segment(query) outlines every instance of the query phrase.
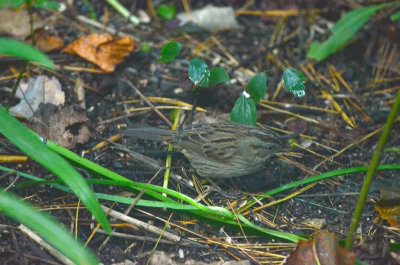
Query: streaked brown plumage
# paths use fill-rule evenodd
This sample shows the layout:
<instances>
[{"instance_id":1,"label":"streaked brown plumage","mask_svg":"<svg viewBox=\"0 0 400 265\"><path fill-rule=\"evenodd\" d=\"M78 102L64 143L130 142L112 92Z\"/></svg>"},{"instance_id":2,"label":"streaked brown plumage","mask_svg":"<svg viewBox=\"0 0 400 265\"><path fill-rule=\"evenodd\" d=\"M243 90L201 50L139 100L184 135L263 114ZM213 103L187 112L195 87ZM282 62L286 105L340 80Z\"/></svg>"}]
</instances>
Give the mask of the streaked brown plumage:
<instances>
[{"instance_id":1,"label":"streaked brown plumage","mask_svg":"<svg viewBox=\"0 0 400 265\"><path fill-rule=\"evenodd\" d=\"M273 132L269 130L257 127L252 127L231 123L216 123L214 124L200 124L188 127L178 131L167 130L150 127L144 127L128 129L121 134L124 136L166 142L173 145L176 150L184 154L198 174L203 177L218 178L227 178L244 176L259 170L265 165L269 158L282 148L277 135Z\"/></svg>"}]
</instances>

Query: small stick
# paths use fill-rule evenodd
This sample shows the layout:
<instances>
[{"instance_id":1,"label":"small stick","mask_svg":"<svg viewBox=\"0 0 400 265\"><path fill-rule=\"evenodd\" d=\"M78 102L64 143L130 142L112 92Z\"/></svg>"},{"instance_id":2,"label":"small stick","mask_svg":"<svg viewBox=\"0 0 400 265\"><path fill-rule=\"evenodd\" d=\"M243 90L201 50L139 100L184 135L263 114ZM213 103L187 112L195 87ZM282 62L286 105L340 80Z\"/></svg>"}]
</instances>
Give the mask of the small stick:
<instances>
[{"instance_id":1,"label":"small stick","mask_svg":"<svg viewBox=\"0 0 400 265\"><path fill-rule=\"evenodd\" d=\"M161 119L165 121L172 129L173 125L159 110L158 111L155 107L140 91L137 87L136 87L125 77L123 81L125 81L129 86L135 90L135 91L142 99L144 101L150 106L155 113L159 115Z\"/></svg>"},{"instance_id":2,"label":"small stick","mask_svg":"<svg viewBox=\"0 0 400 265\"><path fill-rule=\"evenodd\" d=\"M175 243L179 243L181 239L182 238L178 236L159 228L139 220L123 214L118 212L114 210L109 210L109 208L104 206L101 206L103 210L105 212L109 211L109 215L112 217L128 223L133 225L139 228L158 235L163 235L163 237Z\"/></svg>"},{"instance_id":3,"label":"small stick","mask_svg":"<svg viewBox=\"0 0 400 265\"><path fill-rule=\"evenodd\" d=\"M38 244L43 248L49 253L56 258L61 262L68 265L73 265L74 263L69 259L63 255L57 250L44 241L44 240L35 233L29 229L25 226L21 224L18 228L26 235Z\"/></svg>"}]
</instances>

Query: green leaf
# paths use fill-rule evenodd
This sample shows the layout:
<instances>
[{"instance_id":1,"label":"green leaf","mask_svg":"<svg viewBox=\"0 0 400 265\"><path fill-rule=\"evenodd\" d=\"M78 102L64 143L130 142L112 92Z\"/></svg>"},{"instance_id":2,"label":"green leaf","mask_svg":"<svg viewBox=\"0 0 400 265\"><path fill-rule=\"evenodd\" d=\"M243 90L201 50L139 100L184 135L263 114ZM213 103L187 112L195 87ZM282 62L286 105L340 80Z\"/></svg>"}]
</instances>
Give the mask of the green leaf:
<instances>
[{"instance_id":1,"label":"green leaf","mask_svg":"<svg viewBox=\"0 0 400 265\"><path fill-rule=\"evenodd\" d=\"M146 53L150 51L151 49L151 47L149 43L147 42L143 42L139 45L141 46L140 51L142 53Z\"/></svg>"},{"instance_id":2,"label":"green leaf","mask_svg":"<svg viewBox=\"0 0 400 265\"><path fill-rule=\"evenodd\" d=\"M255 104L258 104L260 100L264 98L266 93L266 89L267 79L265 72L260 72L252 78L248 85L248 91Z\"/></svg>"},{"instance_id":3,"label":"green leaf","mask_svg":"<svg viewBox=\"0 0 400 265\"><path fill-rule=\"evenodd\" d=\"M209 82L208 85L211 86L219 84L219 83L228 82L230 81L229 75L227 73L225 69L217 67L216 67L211 70L209 78Z\"/></svg>"},{"instance_id":4,"label":"green leaf","mask_svg":"<svg viewBox=\"0 0 400 265\"><path fill-rule=\"evenodd\" d=\"M396 253L399 253L400 251L400 243L398 242L391 242L389 245L389 246L391 250L392 251Z\"/></svg>"},{"instance_id":5,"label":"green leaf","mask_svg":"<svg viewBox=\"0 0 400 265\"><path fill-rule=\"evenodd\" d=\"M90 212L95 216L97 220L107 232L111 232L111 227L94 194L80 174L63 158L43 144L37 137L17 120L8 113L4 108L0 106L0 133L2 134L11 142L32 159L52 172L60 178L64 183L68 185L71 189L82 201L87 207Z\"/></svg>"},{"instance_id":6,"label":"green leaf","mask_svg":"<svg viewBox=\"0 0 400 265\"><path fill-rule=\"evenodd\" d=\"M56 2L47 0L38 0L34 5L35 8L43 9L44 8L53 10L58 11L60 8L60 4Z\"/></svg>"},{"instance_id":7,"label":"green leaf","mask_svg":"<svg viewBox=\"0 0 400 265\"><path fill-rule=\"evenodd\" d=\"M290 92L296 96L300 98L304 96L305 94L305 87L304 83L306 82L304 75L300 72L294 69L288 68L287 67L284 71L283 76L285 88Z\"/></svg>"},{"instance_id":8,"label":"green leaf","mask_svg":"<svg viewBox=\"0 0 400 265\"><path fill-rule=\"evenodd\" d=\"M189 78L196 86L199 85L202 87L208 86L209 79L210 75L210 72L208 66L202 61L196 58L190 61L189 68L188 72Z\"/></svg>"},{"instance_id":9,"label":"green leaf","mask_svg":"<svg viewBox=\"0 0 400 265\"><path fill-rule=\"evenodd\" d=\"M45 214L34 209L26 203L21 201L11 194L4 192L0 192L0 208L3 213L23 224L40 235L44 239L72 261L76 264L99 264L99 262L95 256L86 249L85 249L83 245L74 239L72 235L70 234L60 225L56 221Z\"/></svg>"},{"instance_id":10,"label":"green leaf","mask_svg":"<svg viewBox=\"0 0 400 265\"><path fill-rule=\"evenodd\" d=\"M25 3L25 0L0 0L0 8L1 8L6 5L11 7L12 8L16 8L20 6Z\"/></svg>"},{"instance_id":11,"label":"green leaf","mask_svg":"<svg viewBox=\"0 0 400 265\"><path fill-rule=\"evenodd\" d=\"M161 5L160 5L157 11L157 14L161 17L166 20L170 20L174 18L176 13L175 6L173 5L168 6L164 4L163 4Z\"/></svg>"},{"instance_id":12,"label":"green leaf","mask_svg":"<svg viewBox=\"0 0 400 265\"><path fill-rule=\"evenodd\" d=\"M256 124L256 118L257 116L256 111L256 107L254 101L251 99L249 94L245 91L244 91L242 95L239 97L234 106L231 113L230 118L233 123L237 123L250 126L255 126Z\"/></svg>"},{"instance_id":13,"label":"green leaf","mask_svg":"<svg viewBox=\"0 0 400 265\"><path fill-rule=\"evenodd\" d=\"M172 110L171 111L169 117L172 122L175 121L175 120L178 115L180 110L178 109L174 109Z\"/></svg>"},{"instance_id":14,"label":"green leaf","mask_svg":"<svg viewBox=\"0 0 400 265\"><path fill-rule=\"evenodd\" d=\"M391 21L394 22L400 19L400 11L390 16Z\"/></svg>"},{"instance_id":15,"label":"green leaf","mask_svg":"<svg viewBox=\"0 0 400 265\"><path fill-rule=\"evenodd\" d=\"M343 16L330 30L334 33L328 40L321 44L319 43L312 43L307 53L307 57L319 61L321 61L338 50L343 47L350 38L368 21L373 14L382 8L388 6L388 4L381 4L383 5L373 6L357 9L350 12Z\"/></svg>"},{"instance_id":16,"label":"green leaf","mask_svg":"<svg viewBox=\"0 0 400 265\"><path fill-rule=\"evenodd\" d=\"M400 155L400 148L393 147L391 148L387 148L386 147L385 152L395 152Z\"/></svg>"},{"instance_id":17,"label":"green leaf","mask_svg":"<svg viewBox=\"0 0 400 265\"><path fill-rule=\"evenodd\" d=\"M160 63L168 63L175 59L178 55L183 45L178 42L169 42L162 48L161 53L160 52L161 58L157 61Z\"/></svg>"},{"instance_id":18,"label":"green leaf","mask_svg":"<svg viewBox=\"0 0 400 265\"><path fill-rule=\"evenodd\" d=\"M5 38L0 38L0 54L2 54L16 57L40 64L45 67L50 69L54 69L55 67L52 61L44 54L38 50L33 47L18 41L13 40Z\"/></svg>"}]
</instances>

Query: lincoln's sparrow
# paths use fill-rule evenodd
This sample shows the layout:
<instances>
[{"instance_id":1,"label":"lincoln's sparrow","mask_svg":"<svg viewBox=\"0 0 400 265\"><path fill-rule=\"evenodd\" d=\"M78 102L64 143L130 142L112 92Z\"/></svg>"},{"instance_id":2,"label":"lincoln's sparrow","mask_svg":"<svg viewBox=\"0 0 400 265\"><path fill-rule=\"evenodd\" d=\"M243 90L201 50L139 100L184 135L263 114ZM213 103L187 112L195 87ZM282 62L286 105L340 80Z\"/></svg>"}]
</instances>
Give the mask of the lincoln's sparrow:
<instances>
[{"instance_id":1,"label":"lincoln's sparrow","mask_svg":"<svg viewBox=\"0 0 400 265\"><path fill-rule=\"evenodd\" d=\"M278 136L273 132L269 130L256 127L252 127L231 123L216 123L214 124L200 124L188 127L182 130L175 131L146 127L129 129L122 133L123 136L166 142L173 145L177 151L183 153L197 173L202 177L219 178L227 178L243 176L260 170L266 163L268 159L278 151L281 147Z\"/></svg>"}]
</instances>

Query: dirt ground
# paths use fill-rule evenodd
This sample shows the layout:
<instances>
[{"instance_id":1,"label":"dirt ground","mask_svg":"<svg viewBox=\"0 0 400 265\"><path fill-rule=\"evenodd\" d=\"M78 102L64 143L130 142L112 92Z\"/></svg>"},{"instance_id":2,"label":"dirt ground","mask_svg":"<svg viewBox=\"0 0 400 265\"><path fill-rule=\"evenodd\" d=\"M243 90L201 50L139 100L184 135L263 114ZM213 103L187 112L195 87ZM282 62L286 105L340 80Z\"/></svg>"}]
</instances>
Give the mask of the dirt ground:
<instances>
[{"instance_id":1,"label":"dirt ground","mask_svg":"<svg viewBox=\"0 0 400 265\"><path fill-rule=\"evenodd\" d=\"M257 106L258 123L297 140L300 147L288 150L285 163L275 158L262 172L240 179L210 181L199 178L200 190L192 178L194 172L186 158L178 152L173 152L171 173L175 174L168 186L192 198L198 197L200 192L210 189L210 193L203 193L209 203L219 206L236 208L260 194L282 185L330 171L369 165L371 159L400 84L399 44L400 36L399 22L391 22L386 11L379 12L355 36L347 46L320 63L314 63L305 57L311 41L324 41L330 36L327 27L338 20L344 13L363 5L375 4L380 1L254 1L248 10L286 10L296 8L306 11L299 16L241 15L236 17L239 25L237 29L209 32L196 27L180 27L176 19L169 21L152 17L145 1L121 1L125 6L145 10L151 21L133 27L104 1L90 1L98 18L108 19L107 26L134 37L137 44L134 51L111 73L92 73L86 69L98 69L89 62L58 50L47 53L60 69L52 72L30 65L28 69L29 77L44 75L58 79L65 94L66 104L85 117L67 126L76 135L82 134L82 124L89 129L88 141L76 144L71 150L78 154L119 133L127 127L148 125L160 128L170 128L151 108L128 113L127 109L149 107L124 80L129 80L144 96L174 99L203 108L208 112L183 111L180 128L196 123L217 122L229 119L229 113L251 77L258 72L265 71L268 79L265 105L273 108ZM178 264L189 259L204 262L248 260L252 264L278 264L296 245L253 234L245 234L236 228L221 227L206 220L197 220L181 212L136 206L129 215L163 229L172 213L170 221L183 227L170 226L165 230L183 237L180 245L162 241L156 244L157 237L145 231L126 226L115 230L124 235L112 237L105 245L106 235L98 232L88 245L106 265L130 260L133 264L146 264L154 249L164 252ZM346 238L365 173L365 172L332 178L281 202L247 215L250 222L265 228L301 235L311 235L323 230L335 233L341 240ZM399 171L378 171L373 182L357 233L354 251L357 260L370 264L398 264L391 256L389 242L399 242L399 234L385 221L379 219L375 206L383 187L400 187ZM57 264L57 260L45 252L17 229L18 224L0 215L0 264ZM135 160L117 145L111 145L84 156L90 160L136 182L150 183L162 186L164 172ZM45 211L72 230L77 200L76 196L42 185L16 186L9 190ZM51 16L46 22L46 31L63 39L65 45L84 35L102 30L77 19L77 15L89 17L90 13L83 1L75 1L74 8ZM195 91L187 75L189 60L195 57L201 59L209 65L225 68L233 82ZM296 98L281 87L282 71L266 57L269 51L284 64L303 72L307 78L305 98ZM161 165L165 165L168 145L141 139L123 139L115 143L156 160ZM162 46L172 40L179 41L184 47L177 59L167 64L157 63ZM28 162L5 166L48 179L55 178L32 160ZM78 235L82 242L86 242L95 224L90 214L82 210L80 215ZM243 7L245 1L191 1L191 10L199 9L211 2L219 6L232 6L236 11ZM12 75L12 68L21 69L23 62L10 58L0 58L0 77ZM97 193L135 195L116 187L105 186L92 186ZM400 164L399 154L389 150L382 153L381 164ZM385 147L390 148L400 147L399 126L397 122ZM0 154L22 154L1 137ZM263 203L281 200L302 187L265 199ZM84 105L76 93L77 79L84 84ZM1 105L8 103L9 90L0 89ZM8 186L16 177L8 174L0 180L4 188ZM13 87L15 79L0 81L0 88ZM139 45L147 41L152 48L149 52L141 53ZM181 1L170 1L175 4L178 12L185 12ZM118 203L113 209L123 213L128 206ZM98 178L89 172L80 170L84 178ZM24 122L31 127L44 116L38 115L36 120ZM50 11L40 10L39 14L43 19ZM320 9L320 14L310 15L309 10ZM170 114L170 109L160 109L167 118ZM66 66L80 67L84 70L72 70ZM335 102L327 98L324 92L332 96ZM101 201L105 206L111 206L111 202ZM48 115L54 113L42 106ZM155 106L167 105L152 101ZM338 113L335 103L343 109ZM120 223L117 219L111 219L111 223ZM167 1L153 1L154 5ZM350 121L343 119L346 114Z\"/></svg>"}]
</instances>

